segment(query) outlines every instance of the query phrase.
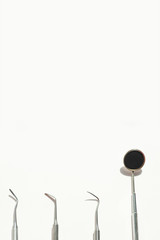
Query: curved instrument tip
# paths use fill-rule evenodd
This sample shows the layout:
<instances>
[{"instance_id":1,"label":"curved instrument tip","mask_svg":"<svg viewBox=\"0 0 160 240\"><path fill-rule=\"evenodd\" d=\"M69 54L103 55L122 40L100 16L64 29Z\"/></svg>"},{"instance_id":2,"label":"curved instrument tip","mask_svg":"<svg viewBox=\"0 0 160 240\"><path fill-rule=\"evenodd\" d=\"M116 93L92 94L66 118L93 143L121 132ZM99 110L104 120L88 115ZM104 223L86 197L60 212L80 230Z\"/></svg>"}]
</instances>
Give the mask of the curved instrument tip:
<instances>
[{"instance_id":1,"label":"curved instrument tip","mask_svg":"<svg viewBox=\"0 0 160 240\"><path fill-rule=\"evenodd\" d=\"M45 193L45 197L46 196L51 200L54 202L56 201L56 198L53 196L47 193Z\"/></svg>"},{"instance_id":2,"label":"curved instrument tip","mask_svg":"<svg viewBox=\"0 0 160 240\"><path fill-rule=\"evenodd\" d=\"M86 191L94 197L96 198L94 199L87 199L87 201L95 201L99 202L100 201L98 197L94 194L88 191Z\"/></svg>"},{"instance_id":3,"label":"curved instrument tip","mask_svg":"<svg viewBox=\"0 0 160 240\"><path fill-rule=\"evenodd\" d=\"M13 199L17 204L18 202L18 198L17 197L11 189L8 190L10 191L12 195L9 195L9 197Z\"/></svg>"}]
</instances>

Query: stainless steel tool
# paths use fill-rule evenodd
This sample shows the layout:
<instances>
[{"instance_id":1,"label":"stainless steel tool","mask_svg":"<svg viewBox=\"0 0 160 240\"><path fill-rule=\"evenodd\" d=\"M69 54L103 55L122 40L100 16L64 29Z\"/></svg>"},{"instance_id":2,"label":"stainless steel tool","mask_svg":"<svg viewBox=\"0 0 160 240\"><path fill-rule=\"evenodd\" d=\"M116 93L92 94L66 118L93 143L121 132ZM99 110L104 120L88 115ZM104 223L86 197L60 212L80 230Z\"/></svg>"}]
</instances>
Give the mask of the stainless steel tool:
<instances>
[{"instance_id":1,"label":"stainless steel tool","mask_svg":"<svg viewBox=\"0 0 160 240\"><path fill-rule=\"evenodd\" d=\"M54 221L52 229L51 238L53 240L58 240L58 229L57 214L57 203L56 198L49 194L45 193L46 196L54 202L54 207L55 205L54 212Z\"/></svg>"},{"instance_id":2,"label":"stainless steel tool","mask_svg":"<svg viewBox=\"0 0 160 240\"><path fill-rule=\"evenodd\" d=\"M12 195L9 195L9 197L13 199L16 203L14 210L13 217L13 221L12 232L11 239L14 240L18 240L18 232L17 217L17 213L18 199L11 189L8 190L10 191Z\"/></svg>"},{"instance_id":3,"label":"stainless steel tool","mask_svg":"<svg viewBox=\"0 0 160 240\"><path fill-rule=\"evenodd\" d=\"M98 221L98 210L100 201L98 197L92 193L91 192L87 192L96 198L92 199L87 199L87 201L96 201L97 203L97 205L95 213L95 229L93 235L93 240L100 240L100 233Z\"/></svg>"},{"instance_id":4,"label":"stainless steel tool","mask_svg":"<svg viewBox=\"0 0 160 240\"><path fill-rule=\"evenodd\" d=\"M127 169L131 172L131 215L132 233L132 240L139 240L138 225L138 217L137 210L136 195L135 188L134 173L142 168L145 162L145 157L143 153L141 151L137 150L130 150L129 153L128 151L124 157L124 164Z\"/></svg>"}]
</instances>

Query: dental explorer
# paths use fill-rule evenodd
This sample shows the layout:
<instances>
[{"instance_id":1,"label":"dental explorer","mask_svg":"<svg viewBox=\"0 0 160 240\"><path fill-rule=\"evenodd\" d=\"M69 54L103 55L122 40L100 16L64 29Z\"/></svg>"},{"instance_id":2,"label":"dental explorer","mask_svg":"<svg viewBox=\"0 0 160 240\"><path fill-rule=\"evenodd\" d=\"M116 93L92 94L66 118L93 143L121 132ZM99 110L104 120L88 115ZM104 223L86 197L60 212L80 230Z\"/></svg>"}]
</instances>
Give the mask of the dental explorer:
<instances>
[{"instance_id":1,"label":"dental explorer","mask_svg":"<svg viewBox=\"0 0 160 240\"><path fill-rule=\"evenodd\" d=\"M100 201L98 197L92 193L91 192L87 192L90 194L94 197L96 198L92 199L87 199L87 201L96 201L97 203L97 205L95 213L95 230L93 234L93 240L100 240L100 233L98 221L98 210Z\"/></svg>"},{"instance_id":2,"label":"dental explorer","mask_svg":"<svg viewBox=\"0 0 160 240\"><path fill-rule=\"evenodd\" d=\"M45 194L50 200L54 202L55 209L54 212L54 221L52 229L51 238L51 240L58 240L58 229L57 214L57 203L56 198L49 194L45 193Z\"/></svg>"},{"instance_id":3,"label":"dental explorer","mask_svg":"<svg viewBox=\"0 0 160 240\"><path fill-rule=\"evenodd\" d=\"M18 240L18 232L17 217L17 213L18 199L11 189L8 190L10 191L12 195L9 195L9 197L13 199L16 203L14 210L13 217L13 222L12 231L12 235L11 239L14 240Z\"/></svg>"},{"instance_id":4,"label":"dental explorer","mask_svg":"<svg viewBox=\"0 0 160 240\"><path fill-rule=\"evenodd\" d=\"M139 239L138 226L138 217L137 210L136 195L135 188L134 175L135 171L141 170L145 162L145 157L143 153L141 151L137 150L129 150L124 157L124 164L126 168L130 171L131 171L131 215L132 233L132 240L137 240Z\"/></svg>"}]
</instances>

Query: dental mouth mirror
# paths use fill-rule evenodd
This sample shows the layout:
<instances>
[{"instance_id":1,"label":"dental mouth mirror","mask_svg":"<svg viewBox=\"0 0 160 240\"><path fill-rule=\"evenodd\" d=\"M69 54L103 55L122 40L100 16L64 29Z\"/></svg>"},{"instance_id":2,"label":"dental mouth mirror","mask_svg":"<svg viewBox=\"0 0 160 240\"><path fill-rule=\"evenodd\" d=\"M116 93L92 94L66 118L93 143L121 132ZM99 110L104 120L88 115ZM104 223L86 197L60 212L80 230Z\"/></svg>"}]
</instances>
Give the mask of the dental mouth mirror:
<instances>
[{"instance_id":1,"label":"dental mouth mirror","mask_svg":"<svg viewBox=\"0 0 160 240\"><path fill-rule=\"evenodd\" d=\"M16 202L13 215L13 222L12 231L12 235L11 239L14 240L18 240L18 232L17 217L17 213L18 199L11 189L8 190L11 192L11 195L8 196L11 198Z\"/></svg>"},{"instance_id":2,"label":"dental mouth mirror","mask_svg":"<svg viewBox=\"0 0 160 240\"><path fill-rule=\"evenodd\" d=\"M87 192L90 194L95 198L91 199L87 199L87 201L96 201L97 202L97 206L95 212L95 229L93 235L93 240L100 240L100 232L98 222L98 210L100 201L98 197L92 193L91 192Z\"/></svg>"},{"instance_id":3,"label":"dental mouth mirror","mask_svg":"<svg viewBox=\"0 0 160 240\"><path fill-rule=\"evenodd\" d=\"M58 240L58 229L57 214L57 203L56 198L49 194L45 193L45 194L54 204L54 221L52 229L51 240Z\"/></svg>"},{"instance_id":4,"label":"dental mouth mirror","mask_svg":"<svg viewBox=\"0 0 160 240\"><path fill-rule=\"evenodd\" d=\"M140 170L143 166L145 162L145 157L143 153L139 150L129 150L124 157L124 165L131 173L131 215L132 233L132 240L139 240L138 227L138 219L137 208L136 199L135 186L134 177L136 172Z\"/></svg>"}]
</instances>

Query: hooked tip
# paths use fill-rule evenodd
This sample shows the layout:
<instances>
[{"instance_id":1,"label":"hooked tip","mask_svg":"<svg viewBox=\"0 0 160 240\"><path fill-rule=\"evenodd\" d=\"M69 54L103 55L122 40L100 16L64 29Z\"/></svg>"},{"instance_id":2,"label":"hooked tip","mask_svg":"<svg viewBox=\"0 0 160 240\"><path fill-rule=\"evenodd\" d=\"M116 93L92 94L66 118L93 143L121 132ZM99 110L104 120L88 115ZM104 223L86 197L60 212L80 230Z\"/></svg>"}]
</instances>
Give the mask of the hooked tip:
<instances>
[{"instance_id":1,"label":"hooked tip","mask_svg":"<svg viewBox=\"0 0 160 240\"><path fill-rule=\"evenodd\" d=\"M94 197L96 198L94 199L85 199L88 201L97 201L99 204L100 201L98 197L94 194L88 191L86 191Z\"/></svg>"},{"instance_id":2,"label":"hooked tip","mask_svg":"<svg viewBox=\"0 0 160 240\"><path fill-rule=\"evenodd\" d=\"M56 198L53 196L47 193L43 194L49 198L49 199L55 202L56 202Z\"/></svg>"},{"instance_id":3,"label":"hooked tip","mask_svg":"<svg viewBox=\"0 0 160 240\"><path fill-rule=\"evenodd\" d=\"M9 195L10 199L11 197L18 205L18 199L16 195L15 195L11 189L8 190L10 191L12 195Z\"/></svg>"}]
</instances>

